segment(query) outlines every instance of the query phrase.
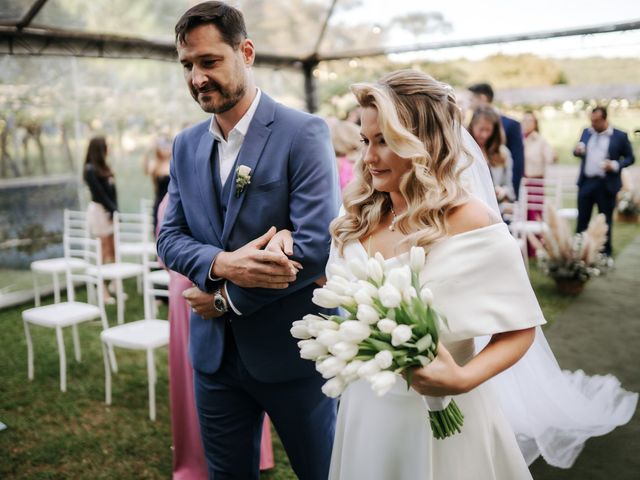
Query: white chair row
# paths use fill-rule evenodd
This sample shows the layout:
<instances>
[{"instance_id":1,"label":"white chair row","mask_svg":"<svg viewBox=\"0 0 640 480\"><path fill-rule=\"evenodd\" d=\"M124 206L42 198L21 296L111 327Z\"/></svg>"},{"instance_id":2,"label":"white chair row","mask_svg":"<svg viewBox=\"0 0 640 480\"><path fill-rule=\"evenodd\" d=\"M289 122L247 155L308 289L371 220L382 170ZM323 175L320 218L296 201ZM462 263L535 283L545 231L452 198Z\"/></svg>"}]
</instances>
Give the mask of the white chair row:
<instances>
[{"instance_id":1,"label":"white chair row","mask_svg":"<svg viewBox=\"0 0 640 480\"><path fill-rule=\"evenodd\" d=\"M66 369L66 357L63 332L64 327L71 327L76 361L81 361L81 352L77 325L82 323L97 319L101 322L102 332L100 336L105 359L105 402L111 405L111 374L118 371L114 347L142 350L147 352L147 368L149 384L149 415L152 421L156 418L155 397L155 386L157 379L154 350L168 344L169 336L169 325L167 321L156 318L156 313L152 310L155 305L154 298L160 296L168 297L168 276L167 271L157 274L153 269L156 264L150 257L155 258L155 254L144 255L142 268L143 278L144 319L129 323L122 323L115 327L109 327L104 304L105 265L101 263L101 250L99 240L64 236L64 249L66 264L66 279L68 295L68 301L26 309L22 314L27 343L28 373L29 381L34 379L34 353L31 335L31 326L39 326L55 329L60 363L60 389L65 393L67 384ZM78 284L85 284L97 293L95 305L90 302L77 302L74 288ZM72 259L83 261L83 269L71 269ZM154 284L154 279L166 279L160 285Z\"/></svg>"}]
</instances>

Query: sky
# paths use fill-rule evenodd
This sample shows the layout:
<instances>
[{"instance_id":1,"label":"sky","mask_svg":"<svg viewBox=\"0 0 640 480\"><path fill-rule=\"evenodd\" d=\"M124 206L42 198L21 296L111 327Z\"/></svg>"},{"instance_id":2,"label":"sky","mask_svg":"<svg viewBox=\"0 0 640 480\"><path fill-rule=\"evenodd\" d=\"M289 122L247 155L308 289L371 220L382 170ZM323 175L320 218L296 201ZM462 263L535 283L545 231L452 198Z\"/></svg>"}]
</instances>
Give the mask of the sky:
<instances>
[{"instance_id":1,"label":"sky","mask_svg":"<svg viewBox=\"0 0 640 480\"><path fill-rule=\"evenodd\" d=\"M452 31L447 34L432 34L420 37L419 42L435 42L464 39L473 39L491 36L574 28L640 20L640 0L540 0L525 2L517 0L486 0L482 1L456 0L446 0L438 2L427 0L365 0L364 6L346 11L338 7L331 22L358 23L364 21L375 23L401 13L422 12L440 12L452 25ZM434 60L464 57L474 59L497 53L534 53L542 56L559 57L579 57L597 55L612 57L640 57L640 30L634 31L555 39L519 42L509 44L458 48L429 52L428 57ZM416 42L416 38L411 35L392 34L390 40L391 45L409 45Z\"/></svg>"}]
</instances>

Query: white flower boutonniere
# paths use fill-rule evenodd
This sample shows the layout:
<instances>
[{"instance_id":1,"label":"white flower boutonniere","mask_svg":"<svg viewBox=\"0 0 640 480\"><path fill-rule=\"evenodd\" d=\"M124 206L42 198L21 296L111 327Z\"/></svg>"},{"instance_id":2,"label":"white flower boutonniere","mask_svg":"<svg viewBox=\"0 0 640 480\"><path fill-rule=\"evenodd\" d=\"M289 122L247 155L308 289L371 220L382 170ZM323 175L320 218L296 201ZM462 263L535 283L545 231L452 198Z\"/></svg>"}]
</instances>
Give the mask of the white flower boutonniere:
<instances>
[{"instance_id":1,"label":"white flower boutonniere","mask_svg":"<svg viewBox=\"0 0 640 480\"><path fill-rule=\"evenodd\" d=\"M235 194L238 198L240 195L246 188L251 182L251 168L244 165L241 165L236 168L236 180L235 178L236 189Z\"/></svg>"}]
</instances>

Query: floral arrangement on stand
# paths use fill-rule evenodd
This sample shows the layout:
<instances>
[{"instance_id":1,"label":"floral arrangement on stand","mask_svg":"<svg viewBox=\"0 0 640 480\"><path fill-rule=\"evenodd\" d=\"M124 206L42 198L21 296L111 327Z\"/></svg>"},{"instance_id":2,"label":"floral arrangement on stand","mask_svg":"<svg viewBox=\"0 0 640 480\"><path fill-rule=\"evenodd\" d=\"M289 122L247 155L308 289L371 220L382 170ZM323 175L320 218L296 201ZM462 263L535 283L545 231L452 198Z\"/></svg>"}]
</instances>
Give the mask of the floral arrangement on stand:
<instances>
[{"instance_id":1,"label":"floral arrangement on stand","mask_svg":"<svg viewBox=\"0 0 640 480\"><path fill-rule=\"evenodd\" d=\"M599 214L593 218L584 232L573 234L565 218L560 217L555 209L548 204L545 208L545 221L548 227L543 231L542 238L538 239L535 235L529 234L528 239L535 246L538 266L548 275L553 278L560 292L570 294L576 294L583 290L584 285L591 277L598 276L606 272L610 261L601 251L606 241L608 228L604 214Z\"/></svg>"},{"instance_id":2,"label":"floral arrangement on stand","mask_svg":"<svg viewBox=\"0 0 640 480\"><path fill-rule=\"evenodd\" d=\"M619 197L617 205L617 213L618 220L622 221L636 223L640 214L640 191L636 190L624 190L619 193Z\"/></svg>"},{"instance_id":3,"label":"floral arrangement on stand","mask_svg":"<svg viewBox=\"0 0 640 480\"><path fill-rule=\"evenodd\" d=\"M329 397L338 397L350 382L360 379L367 381L378 396L385 395L404 374L409 389L413 368L428 365L437 355L439 329L446 326L446 319L432 307L433 295L430 289L420 284L420 275L425 263L425 250L420 247L412 247L409 265L391 267L379 253L365 262L355 259L350 260L345 267L334 264L329 267L330 278L323 287L314 291L313 303L324 308L341 308L341 315L307 315L301 320L294 322L290 333L297 339L301 357L315 362L317 370L327 381L321 390ZM441 440L461 431L464 417L453 398L422 396L429 411L428 417L434 437Z\"/></svg>"}]
</instances>

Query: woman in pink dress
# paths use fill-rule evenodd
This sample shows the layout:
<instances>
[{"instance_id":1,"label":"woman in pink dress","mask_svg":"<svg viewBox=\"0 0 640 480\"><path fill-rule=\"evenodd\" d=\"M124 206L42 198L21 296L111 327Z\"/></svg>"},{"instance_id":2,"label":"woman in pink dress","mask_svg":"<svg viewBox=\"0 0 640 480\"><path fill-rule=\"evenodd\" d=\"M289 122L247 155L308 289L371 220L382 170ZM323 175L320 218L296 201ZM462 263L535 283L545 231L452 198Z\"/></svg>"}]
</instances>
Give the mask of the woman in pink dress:
<instances>
[{"instance_id":1,"label":"woman in pink dress","mask_svg":"<svg viewBox=\"0 0 640 480\"><path fill-rule=\"evenodd\" d=\"M354 164L359 157L362 144L358 126L351 122L347 121L337 121L331 125L331 133L338 169L340 186L341 192L351 180L353 176L353 168Z\"/></svg>"},{"instance_id":2,"label":"woman in pink dress","mask_svg":"<svg viewBox=\"0 0 640 480\"><path fill-rule=\"evenodd\" d=\"M169 314L170 330L169 353L169 380L173 449L173 480L204 480L208 479L207 466L202 446L198 419L194 396L192 367L188 357L189 323L190 309L181 292L193 286L189 279L173 271L169 271L170 276L169 291ZM266 470L274 467L274 462L269 418L265 415L261 442L260 461L260 470ZM158 207L158 226L162 221L168 198L167 195Z\"/></svg>"}]
</instances>

